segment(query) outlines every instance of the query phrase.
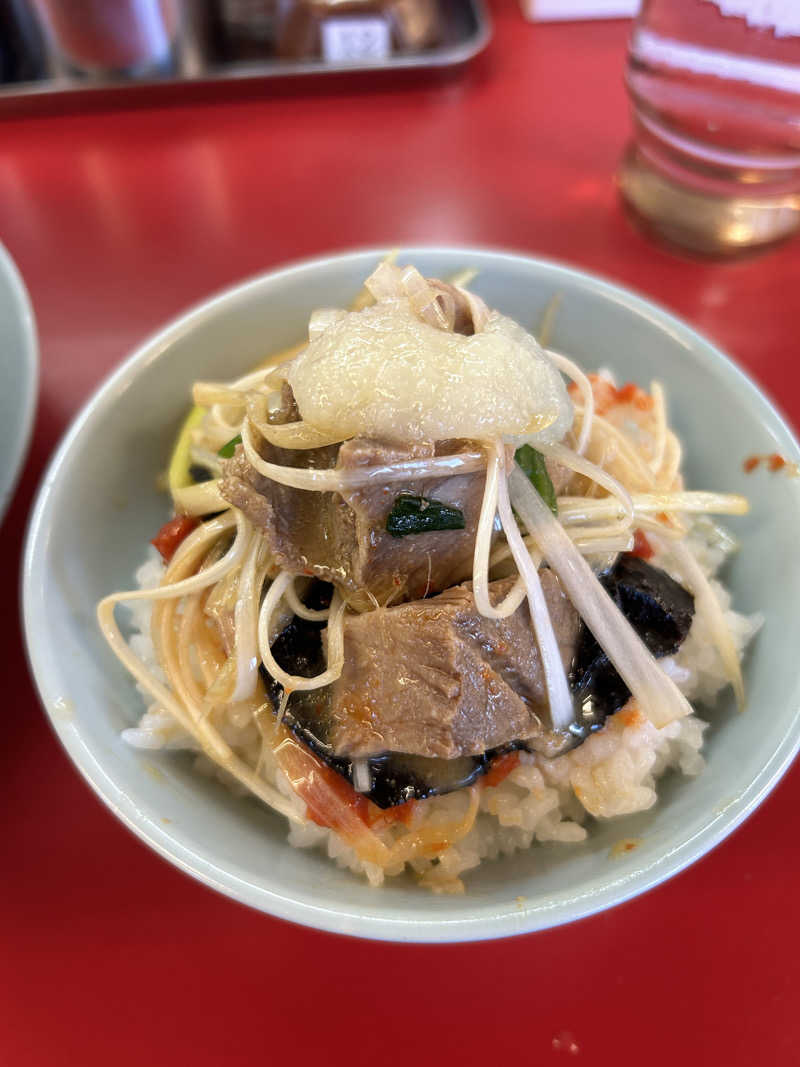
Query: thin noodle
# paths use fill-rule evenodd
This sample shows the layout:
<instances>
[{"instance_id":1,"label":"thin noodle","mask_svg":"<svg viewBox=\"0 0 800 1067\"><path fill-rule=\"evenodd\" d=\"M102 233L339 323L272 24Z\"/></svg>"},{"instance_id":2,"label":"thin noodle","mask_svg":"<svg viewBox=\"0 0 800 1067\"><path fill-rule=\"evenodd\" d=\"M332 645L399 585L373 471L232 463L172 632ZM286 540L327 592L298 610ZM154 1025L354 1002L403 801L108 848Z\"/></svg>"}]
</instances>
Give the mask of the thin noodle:
<instances>
[{"instance_id":1,"label":"thin noodle","mask_svg":"<svg viewBox=\"0 0 800 1067\"><path fill-rule=\"evenodd\" d=\"M507 618L515 612L524 599L525 593L524 583L516 583L507 595L504 601L496 606L491 603L488 586L489 577L491 538L497 509L499 484L504 460L504 446L500 440L488 445L489 458L484 492L476 534L473 562L473 594L478 612L486 618L497 619Z\"/></svg>"},{"instance_id":2,"label":"thin noodle","mask_svg":"<svg viewBox=\"0 0 800 1067\"><path fill-rule=\"evenodd\" d=\"M577 453L582 456L585 452L592 430L595 406L593 389L588 378L578 365L562 354L548 348L544 351L558 369L568 376L577 386L583 398L584 404L580 410L581 418L581 428L576 447Z\"/></svg>"},{"instance_id":3,"label":"thin noodle","mask_svg":"<svg viewBox=\"0 0 800 1067\"><path fill-rule=\"evenodd\" d=\"M667 430L665 397L663 388L659 382L653 381L650 388L650 393L653 400L653 413L655 425L653 456L650 462L650 467L657 476L660 472L663 464L666 445Z\"/></svg>"},{"instance_id":4,"label":"thin noodle","mask_svg":"<svg viewBox=\"0 0 800 1067\"><path fill-rule=\"evenodd\" d=\"M309 621L327 621L330 615L330 609L317 610L308 608L299 598L294 586L294 578L286 586L283 594L289 607L296 616ZM376 601L375 606L378 606Z\"/></svg>"},{"instance_id":5,"label":"thin noodle","mask_svg":"<svg viewBox=\"0 0 800 1067\"><path fill-rule=\"evenodd\" d=\"M601 468L590 462L564 446L559 444L541 445L540 449L545 456L550 456L569 469L585 476L604 488L619 500L628 519L632 521L633 517L633 504L629 493L618 481Z\"/></svg>"},{"instance_id":6,"label":"thin noodle","mask_svg":"<svg viewBox=\"0 0 800 1067\"><path fill-rule=\"evenodd\" d=\"M242 442L245 454L251 465L262 475L280 483L294 488L318 491L346 492L352 489L371 484L382 484L418 478L422 479L468 473L483 469L487 465L484 453L467 452L418 460L410 460L387 466L366 467L345 471L333 469L323 470L287 467L265 462L258 453L253 439L251 423L246 419L242 427Z\"/></svg>"},{"instance_id":7,"label":"thin noodle","mask_svg":"<svg viewBox=\"0 0 800 1067\"><path fill-rule=\"evenodd\" d=\"M675 434L670 430L665 437L665 453L658 479L659 486L668 489L672 488L679 479L679 472L682 456L682 448Z\"/></svg>"},{"instance_id":8,"label":"thin noodle","mask_svg":"<svg viewBox=\"0 0 800 1067\"><path fill-rule=\"evenodd\" d=\"M257 576L259 557L263 547L263 540L259 534L254 534L246 559L242 565L238 594L234 610L235 636L233 653L236 666L236 684L229 698L230 702L237 702L250 698L255 690L258 677L258 604L264 577L263 568L258 581Z\"/></svg>"},{"instance_id":9,"label":"thin noodle","mask_svg":"<svg viewBox=\"0 0 800 1067\"><path fill-rule=\"evenodd\" d=\"M272 655L269 641L270 623L273 614L294 576L283 571L272 583L262 604L258 622L258 644L262 663L271 676L288 691L309 691L331 684L341 675L344 661L344 642L343 637L345 602L338 591L334 591L330 612L330 618L327 631L328 653L328 665L325 671L312 678L289 674L279 666Z\"/></svg>"},{"instance_id":10,"label":"thin noodle","mask_svg":"<svg viewBox=\"0 0 800 1067\"><path fill-rule=\"evenodd\" d=\"M643 458L624 434L603 416L595 414L592 425L592 439L590 443L594 446L601 447L600 442L596 439L598 435L606 438L607 443L613 442L618 451L616 458L629 468L629 476L631 480L630 490L643 489L651 489L654 485L654 475ZM576 411L581 412L581 408L576 407ZM599 465L605 465L604 459Z\"/></svg>"},{"instance_id":11,"label":"thin noodle","mask_svg":"<svg viewBox=\"0 0 800 1067\"><path fill-rule=\"evenodd\" d=\"M247 412L250 422L263 438L275 447L302 450L322 447L342 442L342 434L318 431L301 420L284 424L272 424L265 420L266 402L264 398L250 396L247 403Z\"/></svg>"},{"instance_id":12,"label":"thin noodle","mask_svg":"<svg viewBox=\"0 0 800 1067\"><path fill-rule=\"evenodd\" d=\"M553 729L564 730L574 718L573 702L556 637L538 573L539 555L535 563L524 543L511 509L505 470L503 470L500 479L498 501L499 514L513 555L524 583L529 605L531 620L539 650Z\"/></svg>"},{"instance_id":13,"label":"thin noodle","mask_svg":"<svg viewBox=\"0 0 800 1067\"><path fill-rule=\"evenodd\" d=\"M98 605L97 614L101 629L112 650L130 673L151 695L161 708L170 713L180 726L195 739L209 758L217 763L269 806L292 821L304 824L305 820L280 793L258 776L237 756L203 717L201 712L195 707L188 708L175 698L172 692L152 675L130 649L121 634L114 618L113 610L115 601L113 597L107 597Z\"/></svg>"},{"instance_id":14,"label":"thin noodle","mask_svg":"<svg viewBox=\"0 0 800 1067\"><path fill-rule=\"evenodd\" d=\"M194 665L192 661L195 646L192 640L196 628L198 616L200 612L200 600L203 593L197 593L185 599L182 614L179 618L178 634L175 643L178 649L179 667L182 676L185 680L186 685L191 701L198 704L202 702L204 695L195 674Z\"/></svg>"}]
</instances>

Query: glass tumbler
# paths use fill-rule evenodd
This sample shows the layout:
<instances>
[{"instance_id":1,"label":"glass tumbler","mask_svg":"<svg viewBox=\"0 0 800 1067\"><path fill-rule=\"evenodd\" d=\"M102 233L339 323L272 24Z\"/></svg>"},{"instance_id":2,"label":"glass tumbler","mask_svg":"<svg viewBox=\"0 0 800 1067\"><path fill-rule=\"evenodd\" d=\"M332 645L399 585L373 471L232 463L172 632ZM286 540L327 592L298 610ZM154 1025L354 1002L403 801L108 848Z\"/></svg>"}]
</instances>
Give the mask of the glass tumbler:
<instances>
[{"instance_id":1,"label":"glass tumbler","mask_svg":"<svg viewBox=\"0 0 800 1067\"><path fill-rule=\"evenodd\" d=\"M765 246L788 236L800 226L800 0L644 0L630 40L627 79L635 132L619 171L620 190L636 219L664 240L701 253L727 255Z\"/></svg>"}]
</instances>

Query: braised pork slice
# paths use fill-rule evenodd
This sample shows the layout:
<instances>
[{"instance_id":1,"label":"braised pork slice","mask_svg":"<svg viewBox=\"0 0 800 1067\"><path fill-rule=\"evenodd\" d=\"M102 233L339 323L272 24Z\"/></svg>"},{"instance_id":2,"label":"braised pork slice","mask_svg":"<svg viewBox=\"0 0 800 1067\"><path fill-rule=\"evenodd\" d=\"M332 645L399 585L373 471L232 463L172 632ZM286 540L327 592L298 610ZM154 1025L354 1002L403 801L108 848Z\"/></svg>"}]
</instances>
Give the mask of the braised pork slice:
<instances>
[{"instance_id":1,"label":"braised pork slice","mask_svg":"<svg viewBox=\"0 0 800 1067\"><path fill-rule=\"evenodd\" d=\"M280 567L297 573L312 574L352 591L368 589L381 603L391 596L421 597L465 579L471 572L475 535L486 477L482 472L381 484L342 493L305 491L286 487L260 475L249 463L240 448L225 466L220 493L232 504L241 509L253 523L264 529L270 549ZM360 467L389 466L405 460L451 454L470 447L469 442L420 443L402 447L374 440L354 439L337 446L306 450L284 450L263 442L259 451L265 460L281 465L350 470ZM463 530L432 531L397 538L386 532L386 519L400 493L427 497L463 511L465 526ZM284 411L294 402L289 391L284 397Z\"/></svg>"},{"instance_id":2,"label":"braised pork slice","mask_svg":"<svg viewBox=\"0 0 800 1067\"><path fill-rule=\"evenodd\" d=\"M401 592L413 599L444 589L471 575L476 532L484 489L485 474L480 472L371 486L343 493L341 499L350 510L354 524L355 544L349 562L350 579L356 587L371 589L382 602L386 593ZM417 444L400 447L367 439L354 439L341 444L336 468L348 470L371 466L388 466L405 460L452 454L470 448L470 443L462 441ZM460 510L464 517L464 529L426 532L396 538L385 531L387 518L399 494L422 496Z\"/></svg>"},{"instance_id":3,"label":"braised pork slice","mask_svg":"<svg viewBox=\"0 0 800 1067\"><path fill-rule=\"evenodd\" d=\"M551 731L540 657L526 602L506 620L490 620L478 614L470 585L460 585L430 599L385 608L345 619L344 671L331 688L326 736L336 756L371 757L387 751L450 759L477 754L516 740L540 739L546 749ZM552 572L544 569L540 576L566 670L570 668L579 630L579 618ZM510 589L513 578L490 583L491 600L498 602Z\"/></svg>"}]
</instances>

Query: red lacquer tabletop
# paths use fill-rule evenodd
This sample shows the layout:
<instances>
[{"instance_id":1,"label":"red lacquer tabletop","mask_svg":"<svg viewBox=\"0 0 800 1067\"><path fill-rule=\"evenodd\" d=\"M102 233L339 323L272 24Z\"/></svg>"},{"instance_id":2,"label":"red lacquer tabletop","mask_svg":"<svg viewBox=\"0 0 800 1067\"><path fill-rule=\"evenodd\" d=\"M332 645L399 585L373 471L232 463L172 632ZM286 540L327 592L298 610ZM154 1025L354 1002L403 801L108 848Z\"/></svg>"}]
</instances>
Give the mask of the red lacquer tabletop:
<instances>
[{"instance_id":1,"label":"red lacquer tabletop","mask_svg":"<svg viewBox=\"0 0 800 1067\"><path fill-rule=\"evenodd\" d=\"M797 810L800 806L800 767L795 767L753 817L710 855L674 880L613 911L552 931L494 943L437 947L373 944L302 929L244 909L185 878L126 832L84 786L49 732L25 666L15 601L24 524L44 464L69 421L95 386L137 342L180 309L232 281L292 259L358 245L442 242L499 246L568 260L628 285L662 302L721 344L800 425L799 243L788 244L762 257L726 264L692 262L650 244L629 224L616 198L613 173L629 129L622 74L628 24L621 22L531 26L509 0L494 4L495 38L482 57L450 74L267 84L249 91L123 106L116 100L90 110L5 117L0 121L0 237L18 263L32 295L41 341L41 387L32 450L3 530L5 728L0 753L3 824L0 878L0 1064L12 1066L185 1064L458 1064L738 1065L800 1063Z\"/></svg>"}]
</instances>

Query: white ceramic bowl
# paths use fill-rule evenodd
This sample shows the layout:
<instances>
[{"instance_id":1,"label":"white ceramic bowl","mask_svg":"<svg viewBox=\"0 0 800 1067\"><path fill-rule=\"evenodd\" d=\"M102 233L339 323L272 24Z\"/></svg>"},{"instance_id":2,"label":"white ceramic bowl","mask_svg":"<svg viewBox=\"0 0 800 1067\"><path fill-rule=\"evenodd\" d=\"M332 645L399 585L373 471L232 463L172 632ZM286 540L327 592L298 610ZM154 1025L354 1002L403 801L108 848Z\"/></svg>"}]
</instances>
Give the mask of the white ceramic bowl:
<instances>
[{"instance_id":1,"label":"white ceramic bowl","mask_svg":"<svg viewBox=\"0 0 800 1067\"><path fill-rule=\"evenodd\" d=\"M305 262L244 283L202 303L148 341L105 382L74 422L50 465L33 514L24 562L24 616L31 665L53 727L79 770L113 812L161 855L208 885L265 912L322 929L388 940L449 941L498 937L553 926L609 907L644 891L695 861L725 837L758 805L788 766L800 741L800 683L795 653L800 644L800 570L795 534L800 525L800 479L742 474L742 459L749 453L777 452L800 461L797 444L783 421L755 386L711 344L664 310L604 281L553 263L484 250L419 248L403 250L401 260L415 263L425 274L445 277L468 265L480 271L474 287L489 303L533 326L554 293L562 296L553 343L587 367L611 366L621 378L647 383L656 375L667 387L673 423L685 443L687 480L692 487L748 493L753 505L750 517L730 522L743 547L726 573L740 611L763 611L767 619L746 664L750 709L740 716L727 699L710 715L706 770L698 779L666 778L656 808L643 814L594 826L589 841L581 846L536 845L526 853L484 865L467 876L465 896L434 896L401 879L375 891L316 852L289 848L284 821L253 800L241 800L191 772L188 757L134 752L118 736L143 710L134 686L106 647L95 622L95 603L110 590L128 587L149 539L168 515L168 500L155 489L155 475L163 466L195 378L231 377L302 336L310 310L321 305L347 305L380 256L375 249ZM640 847L619 859L610 860L609 849L623 836L642 838Z\"/></svg>"},{"instance_id":2,"label":"white ceramic bowl","mask_svg":"<svg viewBox=\"0 0 800 1067\"><path fill-rule=\"evenodd\" d=\"M16 266L4 247L0 244L0 520L4 514L14 489L28 446L34 417L38 371L38 348L33 314L28 294Z\"/></svg>"}]
</instances>

